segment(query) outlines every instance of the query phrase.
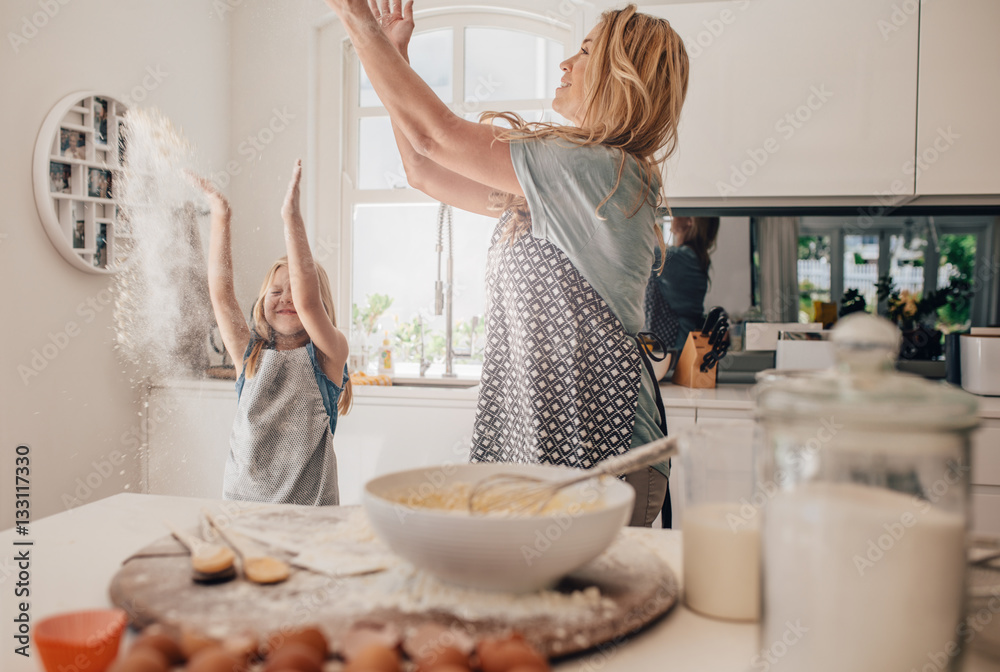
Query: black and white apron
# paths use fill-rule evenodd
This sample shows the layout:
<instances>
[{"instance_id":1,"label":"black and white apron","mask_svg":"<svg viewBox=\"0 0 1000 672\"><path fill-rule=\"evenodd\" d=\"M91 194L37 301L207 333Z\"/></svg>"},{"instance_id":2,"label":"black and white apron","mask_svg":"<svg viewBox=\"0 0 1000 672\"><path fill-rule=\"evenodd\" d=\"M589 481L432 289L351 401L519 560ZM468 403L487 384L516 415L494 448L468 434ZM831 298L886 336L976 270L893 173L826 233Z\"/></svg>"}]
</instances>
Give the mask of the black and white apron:
<instances>
[{"instance_id":1,"label":"black and white apron","mask_svg":"<svg viewBox=\"0 0 1000 672\"><path fill-rule=\"evenodd\" d=\"M640 385L640 354L636 343L603 299L555 244L525 233L512 243L499 240L511 212L503 214L493 235L487 261L486 341L481 387L472 442L471 461L542 463L588 468L597 461L627 452L631 445Z\"/></svg>"},{"instance_id":2,"label":"black and white apron","mask_svg":"<svg viewBox=\"0 0 1000 672\"><path fill-rule=\"evenodd\" d=\"M224 499L311 505L335 505L339 503L338 476L329 415L326 410L307 347L281 351L264 348L254 377L245 380L239 399L224 476Z\"/></svg>"}]
</instances>

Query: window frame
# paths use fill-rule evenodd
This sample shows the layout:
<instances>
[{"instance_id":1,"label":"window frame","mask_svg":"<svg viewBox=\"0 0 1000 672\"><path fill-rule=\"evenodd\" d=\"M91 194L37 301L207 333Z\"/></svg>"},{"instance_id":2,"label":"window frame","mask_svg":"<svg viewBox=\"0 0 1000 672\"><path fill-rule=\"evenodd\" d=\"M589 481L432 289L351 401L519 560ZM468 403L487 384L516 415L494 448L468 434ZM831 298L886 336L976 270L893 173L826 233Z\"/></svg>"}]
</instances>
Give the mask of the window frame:
<instances>
[{"instance_id":1,"label":"window frame","mask_svg":"<svg viewBox=\"0 0 1000 672\"><path fill-rule=\"evenodd\" d=\"M883 275L889 271L891 260L889 256L889 236L903 233L905 217L896 217L875 219L869 227L860 227L856 218L820 217L810 217L800 220L799 235L831 236L831 299L838 305L845 290L844 281L844 239L846 235L879 235L878 275ZM973 300L970 316L972 325L986 325L991 318L990 313L996 302L996 291L995 282L985 283L977 279L991 277L988 268L996 254L995 218L990 216L945 216L941 217L913 217L913 219L932 219L939 235L976 235L976 256L973 281L978 285ZM924 287L936 286L939 267L939 255L929 255L933 258L925 257L924 272ZM880 302L877 309L880 315L886 311L885 302Z\"/></svg>"},{"instance_id":2,"label":"window frame","mask_svg":"<svg viewBox=\"0 0 1000 672\"><path fill-rule=\"evenodd\" d=\"M353 287L353 213L356 205L415 204L437 203L434 199L410 187L361 190L358 186L359 123L362 118L388 116L383 106L361 107L359 97L359 71L356 54L339 19L328 17L316 25L310 45L312 67L310 75L312 121L310 128L308 164L315 167L305 185L312 195L307 201L307 222L311 222L310 238L313 245L326 253L316 257L329 267L332 288L342 328L350 328ZM413 12L417 28L414 34L447 28L453 29L452 60L453 100L447 106L458 114L477 113L487 109L514 110L551 109L552 98L496 101L496 106L465 102L465 28L482 27L518 30L561 42L567 56L574 53L584 33L582 12L557 17L517 8L484 5L476 7L432 8ZM337 184L336 190L321 190L319 185Z\"/></svg>"}]
</instances>

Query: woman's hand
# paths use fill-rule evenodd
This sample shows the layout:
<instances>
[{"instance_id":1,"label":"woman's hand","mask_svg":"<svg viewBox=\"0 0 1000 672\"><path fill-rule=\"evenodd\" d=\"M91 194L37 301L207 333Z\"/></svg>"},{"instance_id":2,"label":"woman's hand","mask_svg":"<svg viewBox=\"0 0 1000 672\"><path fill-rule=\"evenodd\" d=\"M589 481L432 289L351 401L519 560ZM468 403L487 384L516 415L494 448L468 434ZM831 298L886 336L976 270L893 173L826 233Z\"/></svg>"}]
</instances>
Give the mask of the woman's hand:
<instances>
[{"instance_id":1,"label":"woman's hand","mask_svg":"<svg viewBox=\"0 0 1000 672\"><path fill-rule=\"evenodd\" d=\"M301 222L302 220L300 205L300 185L302 169L301 162L299 158L293 168L293 173L288 188L284 202L281 209L281 214L283 221L287 224Z\"/></svg>"},{"instance_id":2,"label":"woman's hand","mask_svg":"<svg viewBox=\"0 0 1000 672\"><path fill-rule=\"evenodd\" d=\"M369 0L369 4L372 14L378 22L383 32L396 49L408 60L408 45L414 29L414 23L412 11L413 0L406 1L404 6L404 0Z\"/></svg>"},{"instance_id":3,"label":"woman's hand","mask_svg":"<svg viewBox=\"0 0 1000 672\"><path fill-rule=\"evenodd\" d=\"M214 216L220 216L228 220L231 215L231 209L228 201L211 181L191 171L185 171L185 174L194 185L203 191L209 203L211 211Z\"/></svg>"}]
</instances>

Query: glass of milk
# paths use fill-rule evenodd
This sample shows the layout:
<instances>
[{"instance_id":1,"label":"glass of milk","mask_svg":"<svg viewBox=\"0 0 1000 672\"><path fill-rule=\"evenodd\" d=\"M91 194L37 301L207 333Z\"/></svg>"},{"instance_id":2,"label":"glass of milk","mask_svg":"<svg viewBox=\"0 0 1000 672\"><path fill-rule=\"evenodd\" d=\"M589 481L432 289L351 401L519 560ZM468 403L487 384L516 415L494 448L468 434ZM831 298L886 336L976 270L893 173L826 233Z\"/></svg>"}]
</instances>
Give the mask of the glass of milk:
<instances>
[{"instance_id":1,"label":"glass of milk","mask_svg":"<svg viewBox=\"0 0 1000 672\"><path fill-rule=\"evenodd\" d=\"M761 517L762 585L762 622L760 648L750 663L777 672L788 670L871 672L957 669L962 652L966 557L965 543L970 478L969 435L978 423L976 398L956 388L895 372L894 363L901 339L897 328L886 320L863 314L842 319L833 333L838 368L808 376L795 376L760 384L755 393L762 438L758 463L760 480L773 486Z\"/></svg>"},{"instance_id":2,"label":"glass of milk","mask_svg":"<svg viewBox=\"0 0 1000 672\"><path fill-rule=\"evenodd\" d=\"M688 607L704 616L737 621L757 621L760 608L760 565L759 532L760 508L765 499L754 488L752 432L737 426L698 429L682 438L681 447L685 506L681 518L683 537L683 571L685 602Z\"/></svg>"}]
</instances>

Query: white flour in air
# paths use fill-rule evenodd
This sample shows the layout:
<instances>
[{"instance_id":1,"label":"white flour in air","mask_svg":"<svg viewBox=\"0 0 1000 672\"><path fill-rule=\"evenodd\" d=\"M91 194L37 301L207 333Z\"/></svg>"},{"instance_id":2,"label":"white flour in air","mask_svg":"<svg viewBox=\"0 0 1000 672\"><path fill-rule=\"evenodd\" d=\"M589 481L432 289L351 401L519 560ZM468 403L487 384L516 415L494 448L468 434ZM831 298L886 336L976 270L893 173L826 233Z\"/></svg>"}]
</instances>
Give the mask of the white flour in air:
<instances>
[{"instance_id":1,"label":"white flour in air","mask_svg":"<svg viewBox=\"0 0 1000 672\"><path fill-rule=\"evenodd\" d=\"M117 230L120 268L115 277L115 325L118 347L127 359L137 366L141 377L168 377L203 372L208 365L207 342L209 331L214 322L207 286L207 269L198 224L202 199L183 173L192 165L191 148L181 133L158 111L133 108L127 112L124 134L125 156L122 172L116 179L116 196L124 226Z\"/></svg>"}]
</instances>

